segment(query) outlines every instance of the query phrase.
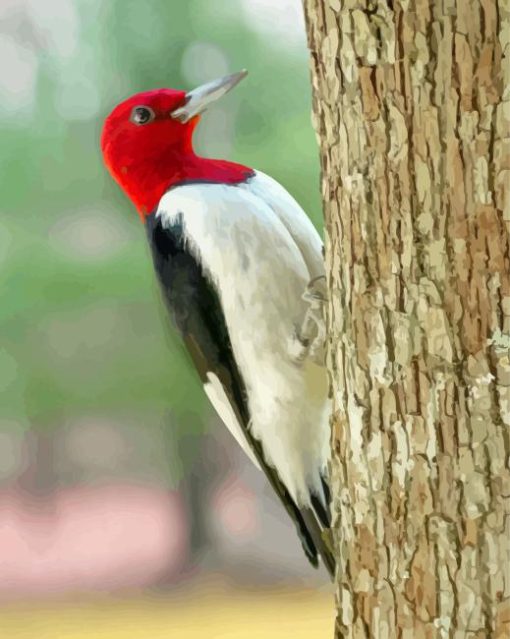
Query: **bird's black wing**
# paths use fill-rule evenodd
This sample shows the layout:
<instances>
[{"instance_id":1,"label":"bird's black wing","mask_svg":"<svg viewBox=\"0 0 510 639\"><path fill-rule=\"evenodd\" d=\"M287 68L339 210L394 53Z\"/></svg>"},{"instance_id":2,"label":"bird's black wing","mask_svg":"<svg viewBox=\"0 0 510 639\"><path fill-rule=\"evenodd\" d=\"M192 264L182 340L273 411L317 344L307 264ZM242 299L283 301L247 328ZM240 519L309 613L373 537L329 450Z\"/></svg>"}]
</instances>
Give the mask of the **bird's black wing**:
<instances>
[{"instance_id":1,"label":"bird's black wing","mask_svg":"<svg viewBox=\"0 0 510 639\"><path fill-rule=\"evenodd\" d=\"M196 259L187 249L184 236L182 220L176 219L172 225L163 227L161 220L154 215L149 215L146 223L148 235L152 250L154 264L167 305L203 383L208 383L208 373L214 373L221 383L248 443L273 488L296 526L305 554L315 567L318 563L318 552L331 575L334 570L334 559L322 536L321 527L314 512L308 508L299 509L274 469L266 463L260 442L253 436L249 427L250 419L245 386L233 355L231 344L219 297L215 288Z\"/></svg>"}]
</instances>

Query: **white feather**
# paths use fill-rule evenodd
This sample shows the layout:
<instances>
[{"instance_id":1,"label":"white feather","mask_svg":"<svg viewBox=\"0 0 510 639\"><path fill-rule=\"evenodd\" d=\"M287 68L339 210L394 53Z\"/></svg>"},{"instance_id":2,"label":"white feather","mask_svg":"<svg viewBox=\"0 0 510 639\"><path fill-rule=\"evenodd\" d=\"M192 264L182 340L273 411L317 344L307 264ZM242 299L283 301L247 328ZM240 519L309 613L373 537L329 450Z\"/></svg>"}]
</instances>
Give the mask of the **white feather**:
<instances>
[{"instance_id":1,"label":"white feather","mask_svg":"<svg viewBox=\"0 0 510 639\"><path fill-rule=\"evenodd\" d=\"M273 179L257 173L254 178L239 186L212 184L184 185L171 190L162 198L157 213L165 226L181 216L188 246L217 287L236 360L246 385L253 435L261 441L266 461L276 468L281 479L299 505L309 504L310 490L321 492L320 473L326 465L329 453L329 408L325 368L308 361L299 367L290 355L289 344L296 328L300 326L306 310L302 295L310 279L323 273L320 238L302 209ZM232 429L231 416L226 418L215 407L236 437L235 431L244 436L238 424Z\"/></svg>"},{"instance_id":2,"label":"white feather","mask_svg":"<svg viewBox=\"0 0 510 639\"><path fill-rule=\"evenodd\" d=\"M325 274L324 261L322 254L322 241L311 221L288 191L274 179L261 172L257 172L255 178L239 187L246 188L266 202L272 209L288 230L300 250L309 272L310 279Z\"/></svg>"},{"instance_id":3,"label":"white feather","mask_svg":"<svg viewBox=\"0 0 510 639\"><path fill-rule=\"evenodd\" d=\"M204 384L204 390L209 400L213 406L221 420L222 420L243 450L255 465L260 469L258 461L250 446L233 410L225 391L218 377L214 373L208 372L208 382Z\"/></svg>"}]
</instances>

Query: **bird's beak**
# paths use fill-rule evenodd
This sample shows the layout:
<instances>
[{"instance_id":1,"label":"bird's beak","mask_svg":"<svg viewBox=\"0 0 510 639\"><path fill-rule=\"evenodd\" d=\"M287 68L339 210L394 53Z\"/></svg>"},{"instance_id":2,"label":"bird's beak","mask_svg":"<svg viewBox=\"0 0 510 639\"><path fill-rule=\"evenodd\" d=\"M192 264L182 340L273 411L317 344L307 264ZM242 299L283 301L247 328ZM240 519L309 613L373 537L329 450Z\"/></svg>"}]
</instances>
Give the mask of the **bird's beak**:
<instances>
[{"instance_id":1,"label":"bird's beak","mask_svg":"<svg viewBox=\"0 0 510 639\"><path fill-rule=\"evenodd\" d=\"M171 117L184 123L205 110L211 104L223 96L239 83L247 74L247 70L245 70L214 80L199 87L187 93L185 105L178 108L171 113Z\"/></svg>"}]
</instances>

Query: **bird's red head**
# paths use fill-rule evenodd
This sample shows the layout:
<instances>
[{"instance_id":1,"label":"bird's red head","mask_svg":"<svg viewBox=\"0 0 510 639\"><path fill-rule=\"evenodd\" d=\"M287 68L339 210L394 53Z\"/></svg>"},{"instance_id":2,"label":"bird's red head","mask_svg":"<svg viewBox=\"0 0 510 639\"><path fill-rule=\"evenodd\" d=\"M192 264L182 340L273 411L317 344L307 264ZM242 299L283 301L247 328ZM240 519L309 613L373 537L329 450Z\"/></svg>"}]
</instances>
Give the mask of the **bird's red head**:
<instances>
[{"instance_id":1,"label":"bird's red head","mask_svg":"<svg viewBox=\"0 0 510 639\"><path fill-rule=\"evenodd\" d=\"M172 112L185 104L186 92L168 89L161 89L137 94L118 105L106 119L102 132L101 145L105 163L112 175L134 203L142 217L152 211L165 191L164 178L169 166L175 164L177 157L172 157L191 150L191 138L198 116L183 123L171 117Z\"/></svg>"},{"instance_id":2,"label":"bird's red head","mask_svg":"<svg viewBox=\"0 0 510 639\"><path fill-rule=\"evenodd\" d=\"M251 170L234 164L198 158L192 149L192 135L200 114L209 104L235 86L247 73L241 72L204 85L189 93L171 89L161 89L136 94L115 107L105 121L101 138L101 146L105 163L111 174L135 205L142 219L155 210L162 196L172 185L195 179L203 179L210 181L238 182L243 180Z\"/></svg>"}]
</instances>

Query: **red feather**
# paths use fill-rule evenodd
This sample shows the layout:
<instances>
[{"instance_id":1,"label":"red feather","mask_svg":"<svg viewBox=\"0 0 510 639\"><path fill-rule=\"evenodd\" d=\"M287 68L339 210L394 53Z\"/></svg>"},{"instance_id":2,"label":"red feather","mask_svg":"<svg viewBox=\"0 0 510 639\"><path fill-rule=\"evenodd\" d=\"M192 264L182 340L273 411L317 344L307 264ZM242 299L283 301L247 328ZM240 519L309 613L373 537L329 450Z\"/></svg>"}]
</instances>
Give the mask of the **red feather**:
<instances>
[{"instance_id":1,"label":"red feather","mask_svg":"<svg viewBox=\"0 0 510 639\"><path fill-rule=\"evenodd\" d=\"M107 118L103 128L101 143L105 163L112 175L137 208L142 220L155 211L161 198L167 190L178 184L197 181L231 184L243 182L253 174L253 170L245 166L227 161L202 158L193 152L192 137L194 129L199 120L199 115L184 124L169 115L185 103L186 92L166 88L134 95L117 106ZM144 125L137 125L130 120L133 109L139 106L149 107L154 113L156 118Z\"/></svg>"}]
</instances>

